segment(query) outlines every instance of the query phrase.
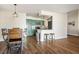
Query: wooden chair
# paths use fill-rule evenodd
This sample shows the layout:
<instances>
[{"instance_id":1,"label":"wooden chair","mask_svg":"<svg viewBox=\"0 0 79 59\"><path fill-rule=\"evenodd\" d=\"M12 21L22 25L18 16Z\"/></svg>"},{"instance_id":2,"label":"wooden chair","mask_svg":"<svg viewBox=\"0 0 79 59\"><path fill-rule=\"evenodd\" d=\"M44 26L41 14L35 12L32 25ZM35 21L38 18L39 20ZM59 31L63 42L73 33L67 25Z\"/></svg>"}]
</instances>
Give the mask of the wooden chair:
<instances>
[{"instance_id":1,"label":"wooden chair","mask_svg":"<svg viewBox=\"0 0 79 59\"><path fill-rule=\"evenodd\" d=\"M8 54L9 47L8 40L8 29L4 28L0 29L2 30L2 34L4 41L6 45L6 47L4 51L3 52L4 54L6 50Z\"/></svg>"},{"instance_id":2,"label":"wooden chair","mask_svg":"<svg viewBox=\"0 0 79 59\"><path fill-rule=\"evenodd\" d=\"M4 28L2 29L0 30L2 30L2 34L4 41L6 41L8 37L8 29Z\"/></svg>"},{"instance_id":3,"label":"wooden chair","mask_svg":"<svg viewBox=\"0 0 79 59\"><path fill-rule=\"evenodd\" d=\"M9 29L8 31L8 35L10 50L9 48L10 52L10 53L14 54L17 53L21 53L22 52L21 47L22 49L22 30L18 28L12 28L14 29Z\"/></svg>"}]
</instances>

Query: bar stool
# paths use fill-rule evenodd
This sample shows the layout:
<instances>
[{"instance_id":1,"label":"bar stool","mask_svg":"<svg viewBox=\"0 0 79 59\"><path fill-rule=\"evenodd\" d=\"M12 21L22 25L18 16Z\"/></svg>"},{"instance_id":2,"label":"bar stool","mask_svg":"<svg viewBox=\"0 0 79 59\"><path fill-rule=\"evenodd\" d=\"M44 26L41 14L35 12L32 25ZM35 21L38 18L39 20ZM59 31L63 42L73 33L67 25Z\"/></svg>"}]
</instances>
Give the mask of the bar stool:
<instances>
[{"instance_id":1,"label":"bar stool","mask_svg":"<svg viewBox=\"0 0 79 59\"><path fill-rule=\"evenodd\" d=\"M50 39L51 43L55 44L54 43L55 35L54 33L50 33L50 37L51 41Z\"/></svg>"},{"instance_id":2,"label":"bar stool","mask_svg":"<svg viewBox=\"0 0 79 59\"><path fill-rule=\"evenodd\" d=\"M44 39L46 44L47 44L49 37L48 39L49 34L44 34Z\"/></svg>"}]
</instances>

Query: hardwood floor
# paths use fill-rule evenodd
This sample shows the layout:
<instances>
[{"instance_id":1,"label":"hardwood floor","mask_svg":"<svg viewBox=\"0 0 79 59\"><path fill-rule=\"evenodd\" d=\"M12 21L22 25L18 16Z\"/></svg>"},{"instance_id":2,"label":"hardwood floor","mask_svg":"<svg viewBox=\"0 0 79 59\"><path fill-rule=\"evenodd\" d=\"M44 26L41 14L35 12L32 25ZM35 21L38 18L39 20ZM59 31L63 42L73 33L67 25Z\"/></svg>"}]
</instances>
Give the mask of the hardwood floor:
<instances>
[{"instance_id":1,"label":"hardwood floor","mask_svg":"<svg viewBox=\"0 0 79 59\"><path fill-rule=\"evenodd\" d=\"M6 49L6 45L3 41L1 42L0 43L0 54L2 54Z\"/></svg>"},{"instance_id":2,"label":"hardwood floor","mask_svg":"<svg viewBox=\"0 0 79 59\"><path fill-rule=\"evenodd\" d=\"M79 52L79 37L72 36L68 36L68 38L66 39L62 39L51 41L46 42L48 43L44 42L40 42L42 43L38 44L35 37L28 37L27 41L27 45L25 46L28 47L23 49L25 50L23 50L25 54L78 54ZM0 51L2 50L4 49L2 49L4 45L1 43L0 44Z\"/></svg>"},{"instance_id":3,"label":"hardwood floor","mask_svg":"<svg viewBox=\"0 0 79 59\"><path fill-rule=\"evenodd\" d=\"M48 41L47 45L45 42L42 42L42 44L37 44L37 42L35 38L36 37L30 37L28 40L29 43L27 44L27 48L25 49L26 53L30 54L28 53L33 54L78 54L79 52L79 37L72 36L68 36L68 38L67 39L63 39L55 40L52 42L53 41Z\"/></svg>"}]
</instances>

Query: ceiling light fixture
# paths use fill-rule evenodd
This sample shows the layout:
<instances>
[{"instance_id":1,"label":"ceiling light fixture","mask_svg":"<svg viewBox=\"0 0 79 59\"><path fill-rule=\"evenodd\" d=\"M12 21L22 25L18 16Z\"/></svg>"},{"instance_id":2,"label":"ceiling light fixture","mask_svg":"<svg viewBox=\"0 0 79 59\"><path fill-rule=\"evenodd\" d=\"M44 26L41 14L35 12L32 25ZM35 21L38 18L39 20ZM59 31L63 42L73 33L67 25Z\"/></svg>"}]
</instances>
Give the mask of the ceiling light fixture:
<instances>
[{"instance_id":1,"label":"ceiling light fixture","mask_svg":"<svg viewBox=\"0 0 79 59\"><path fill-rule=\"evenodd\" d=\"M17 4L14 4L14 11L13 15L14 17L18 17L18 15L16 11Z\"/></svg>"}]
</instances>

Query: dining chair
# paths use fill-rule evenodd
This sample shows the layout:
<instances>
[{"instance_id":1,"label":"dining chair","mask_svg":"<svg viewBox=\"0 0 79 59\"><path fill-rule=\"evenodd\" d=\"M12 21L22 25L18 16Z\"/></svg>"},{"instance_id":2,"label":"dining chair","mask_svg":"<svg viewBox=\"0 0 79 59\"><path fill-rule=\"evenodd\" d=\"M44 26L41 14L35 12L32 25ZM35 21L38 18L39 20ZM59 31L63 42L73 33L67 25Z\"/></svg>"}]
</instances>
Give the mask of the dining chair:
<instances>
[{"instance_id":1,"label":"dining chair","mask_svg":"<svg viewBox=\"0 0 79 59\"><path fill-rule=\"evenodd\" d=\"M6 47L3 52L4 54L6 50L7 54L9 49L8 38L8 29L6 28L2 28L1 31L2 31L2 35L4 40L4 42L6 46Z\"/></svg>"},{"instance_id":2,"label":"dining chair","mask_svg":"<svg viewBox=\"0 0 79 59\"><path fill-rule=\"evenodd\" d=\"M14 29L9 29L8 31L8 35L10 50L9 48L10 53L15 54L22 53L22 30L18 28L12 28Z\"/></svg>"}]
</instances>

